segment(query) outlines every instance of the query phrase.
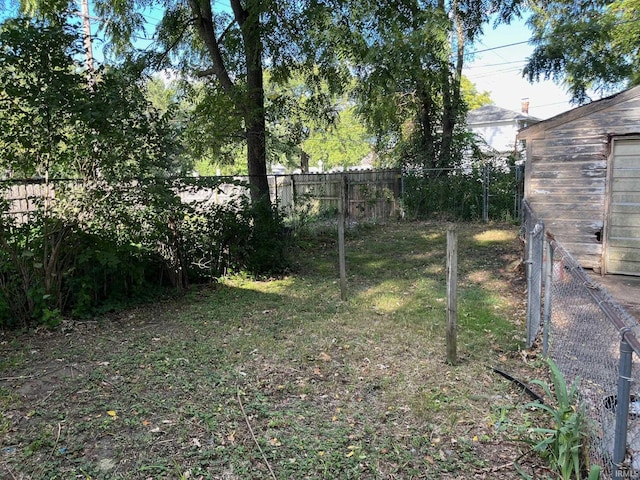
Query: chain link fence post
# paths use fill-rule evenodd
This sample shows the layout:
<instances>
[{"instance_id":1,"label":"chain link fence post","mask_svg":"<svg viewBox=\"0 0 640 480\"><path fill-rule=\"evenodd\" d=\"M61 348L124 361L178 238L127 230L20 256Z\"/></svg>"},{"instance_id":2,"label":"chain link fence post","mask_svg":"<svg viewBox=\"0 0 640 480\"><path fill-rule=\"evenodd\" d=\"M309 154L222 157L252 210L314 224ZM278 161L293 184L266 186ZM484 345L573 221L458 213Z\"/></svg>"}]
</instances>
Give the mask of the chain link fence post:
<instances>
[{"instance_id":1,"label":"chain link fence post","mask_svg":"<svg viewBox=\"0 0 640 480\"><path fill-rule=\"evenodd\" d=\"M544 224L538 221L533 228L527 232L527 248L528 254L525 262L526 268L528 289L527 294L527 348L531 348L540 329L541 321L542 276L544 238Z\"/></svg>"},{"instance_id":2,"label":"chain link fence post","mask_svg":"<svg viewBox=\"0 0 640 480\"><path fill-rule=\"evenodd\" d=\"M620 343L620 353L618 387L615 407L616 409L613 458L614 475L613 478L618 479L628 478L628 469L622 468L624 463L627 451L627 439L629 412L631 375L632 371L632 360L633 350L625 338L625 333L623 330Z\"/></svg>"},{"instance_id":3,"label":"chain link fence post","mask_svg":"<svg viewBox=\"0 0 640 480\"><path fill-rule=\"evenodd\" d=\"M482 204L482 216L483 222L487 223L489 220L489 198L490 176L489 165L485 162L482 167L482 191L483 195Z\"/></svg>"},{"instance_id":4,"label":"chain link fence post","mask_svg":"<svg viewBox=\"0 0 640 480\"><path fill-rule=\"evenodd\" d=\"M553 266L553 249L548 238L544 240L545 261L545 267L544 298L543 323L543 356L548 357L549 337L549 332L551 319L552 305Z\"/></svg>"}]
</instances>

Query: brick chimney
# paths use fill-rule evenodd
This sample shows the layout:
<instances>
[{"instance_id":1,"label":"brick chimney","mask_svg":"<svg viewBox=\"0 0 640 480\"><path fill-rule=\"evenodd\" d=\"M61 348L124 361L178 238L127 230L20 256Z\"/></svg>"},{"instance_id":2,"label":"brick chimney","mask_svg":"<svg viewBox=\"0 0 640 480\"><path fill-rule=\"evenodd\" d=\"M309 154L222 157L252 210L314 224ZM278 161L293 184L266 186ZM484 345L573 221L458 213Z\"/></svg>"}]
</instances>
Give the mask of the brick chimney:
<instances>
[{"instance_id":1,"label":"brick chimney","mask_svg":"<svg viewBox=\"0 0 640 480\"><path fill-rule=\"evenodd\" d=\"M523 114L528 115L529 113L529 98L523 98L521 102L521 110Z\"/></svg>"}]
</instances>

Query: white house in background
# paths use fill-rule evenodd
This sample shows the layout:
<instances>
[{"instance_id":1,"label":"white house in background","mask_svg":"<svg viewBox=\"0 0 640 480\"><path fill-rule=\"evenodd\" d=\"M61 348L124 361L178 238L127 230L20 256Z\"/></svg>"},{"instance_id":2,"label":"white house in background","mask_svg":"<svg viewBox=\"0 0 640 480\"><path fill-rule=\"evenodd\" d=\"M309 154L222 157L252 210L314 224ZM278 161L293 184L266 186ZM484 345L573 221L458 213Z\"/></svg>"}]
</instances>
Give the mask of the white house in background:
<instances>
[{"instance_id":1,"label":"white house in background","mask_svg":"<svg viewBox=\"0 0 640 480\"><path fill-rule=\"evenodd\" d=\"M519 130L541 121L541 119L528 115L529 101L523 99L521 112L513 111L493 105L487 105L471 111L467 115L467 125L468 129L483 139L492 150L501 153L507 153L514 152L516 148L516 137Z\"/></svg>"}]
</instances>

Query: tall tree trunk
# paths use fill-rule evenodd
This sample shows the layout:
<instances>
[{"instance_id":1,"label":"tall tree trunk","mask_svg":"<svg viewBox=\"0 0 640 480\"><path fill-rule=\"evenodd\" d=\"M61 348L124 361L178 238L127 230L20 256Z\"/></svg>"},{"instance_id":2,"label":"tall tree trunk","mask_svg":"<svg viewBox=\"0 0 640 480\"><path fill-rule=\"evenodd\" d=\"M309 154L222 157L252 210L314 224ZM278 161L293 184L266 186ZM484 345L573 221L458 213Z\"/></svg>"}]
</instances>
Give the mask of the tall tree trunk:
<instances>
[{"instance_id":1,"label":"tall tree trunk","mask_svg":"<svg viewBox=\"0 0 640 480\"><path fill-rule=\"evenodd\" d=\"M252 34L245 41L245 48L247 59L247 72L248 104L245 117L247 140L247 159L248 171L252 188L252 201L269 201L269 187L267 179L266 154L266 127L262 63L262 51L259 33ZM249 27L259 29L257 20L255 27Z\"/></svg>"},{"instance_id":2,"label":"tall tree trunk","mask_svg":"<svg viewBox=\"0 0 640 480\"><path fill-rule=\"evenodd\" d=\"M244 110L245 124L247 139L247 162L251 188L251 197L254 204L258 202L270 205L269 189L266 164L266 122L264 100L261 27L260 20L260 2L255 0L246 2L246 7L242 6L240 0L231 0L231 4L236 20L240 26L243 40L246 61L247 85L247 104Z\"/></svg>"},{"instance_id":3,"label":"tall tree trunk","mask_svg":"<svg viewBox=\"0 0 640 480\"><path fill-rule=\"evenodd\" d=\"M223 60L222 51L216 33L211 0L188 0L195 18L196 28L206 47L212 64L211 72L215 75L224 89L235 101L237 109L243 113L247 145L247 163L251 189L251 198L254 203L261 202L270 205L266 163L266 121L264 103L261 24L260 19L260 0L249 0L244 4L239 0L230 0L235 20L240 28L242 36L246 65L247 91L245 95L237 95L237 88L227 70Z\"/></svg>"}]
</instances>

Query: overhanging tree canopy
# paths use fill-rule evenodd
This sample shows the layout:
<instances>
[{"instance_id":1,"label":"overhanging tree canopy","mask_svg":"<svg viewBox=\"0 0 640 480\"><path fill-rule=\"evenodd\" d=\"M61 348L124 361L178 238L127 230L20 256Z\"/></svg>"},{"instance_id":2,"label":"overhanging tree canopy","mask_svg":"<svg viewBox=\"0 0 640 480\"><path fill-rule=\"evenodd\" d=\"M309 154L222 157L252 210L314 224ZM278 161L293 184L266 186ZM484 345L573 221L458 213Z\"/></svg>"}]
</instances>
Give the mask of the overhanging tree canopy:
<instances>
[{"instance_id":1,"label":"overhanging tree canopy","mask_svg":"<svg viewBox=\"0 0 640 480\"><path fill-rule=\"evenodd\" d=\"M143 12L163 13L155 34L161 49L151 56L155 68L180 67L189 79L198 77L206 82L205 100L200 111L211 123L201 130L213 145L223 145L242 136L246 141L248 172L251 178L253 200L268 199L267 154L268 103L265 99L264 71L268 71L274 83L286 83L294 72L300 72L312 94L320 98L331 98L349 83L352 72L357 72L360 79L360 112L377 133L397 142L409 126L417 155L433 166L447 165L454 156L456 130L464 111L460 90L461 74L465 46L480 34L489 14L504 4L482 0L423 1L413 0L331 0L320 2L313 0L231 0L224 2L209 0L186 0L169 2L158 0L95 0L95 8L102 20L114 52L123 53L130 47L136 36L147 24ZM47 3L37 0L24 0L29 4Z\"/></svg>"},{"instance_id":2,"label":"overhanging tree canopy","mask_svg":"<svg viewBox=\"0 0 640 480\"><path fill-rule=\"evenodd\" d=\"M532 82L541 78L550 79L565 85L575 101L581 104L589 101L590 91L603 94L640 83L640 0L623 0L609 1L593 0L580 2L564 1L537 1L532 3L533 13L528 22L533 32L532 40L536 47L524 71L525 76Z\"/></svg>"},{"instance_id":3,"label":"overhanging tree canopy","mask_svg":"<svg viewBox=\"0 0 640 480\"><path fill-rule=\"evenodd\" d=\"M163 15L156 34L164 48L155 58L157 68L170 65L179 66L189 75L200 77L210 83L212 91L222 95L229 106L227 113L241 120L239 124L247 146L247 162L253 201L268 199L266 140L266 115L263 71L268 67L275 81L287 81L294 70L303 70L311 80L325 78L333 89L339 89L348 72L337 60L324 27L331 23L333 5L309 0L301 2L295 1L232 0L224 4L210 0L194 0L171 2L155 2L151 0L114 2L98 0L95 8L106 21L106 31L113 40L116 51L122 51L133 39L133 35L145 26L145 18L140 12L147 8L163 8Z\"/></svg>"},{"instance_id":4,"label":"overhanging tree canopy","mask_svg":"<svg viewBox=\"0 0 640 480\"><path fill-rule=\"evenodd\" d=\"M465 48L479 36L492 13L500 13L503 17L509 9L500 12L504 2L490 2L482 0L423 1L413 0L363 0L353 7L351 26L355 39L352 43L355 58L362 59L355 69L360 81L358 92L361 113L384 147L398 150L406 163L425 168L446 167L458 157L460 145L456 143L462 131L461 121L466 110L461 87Z\"/></svg>"}]
</instances>

